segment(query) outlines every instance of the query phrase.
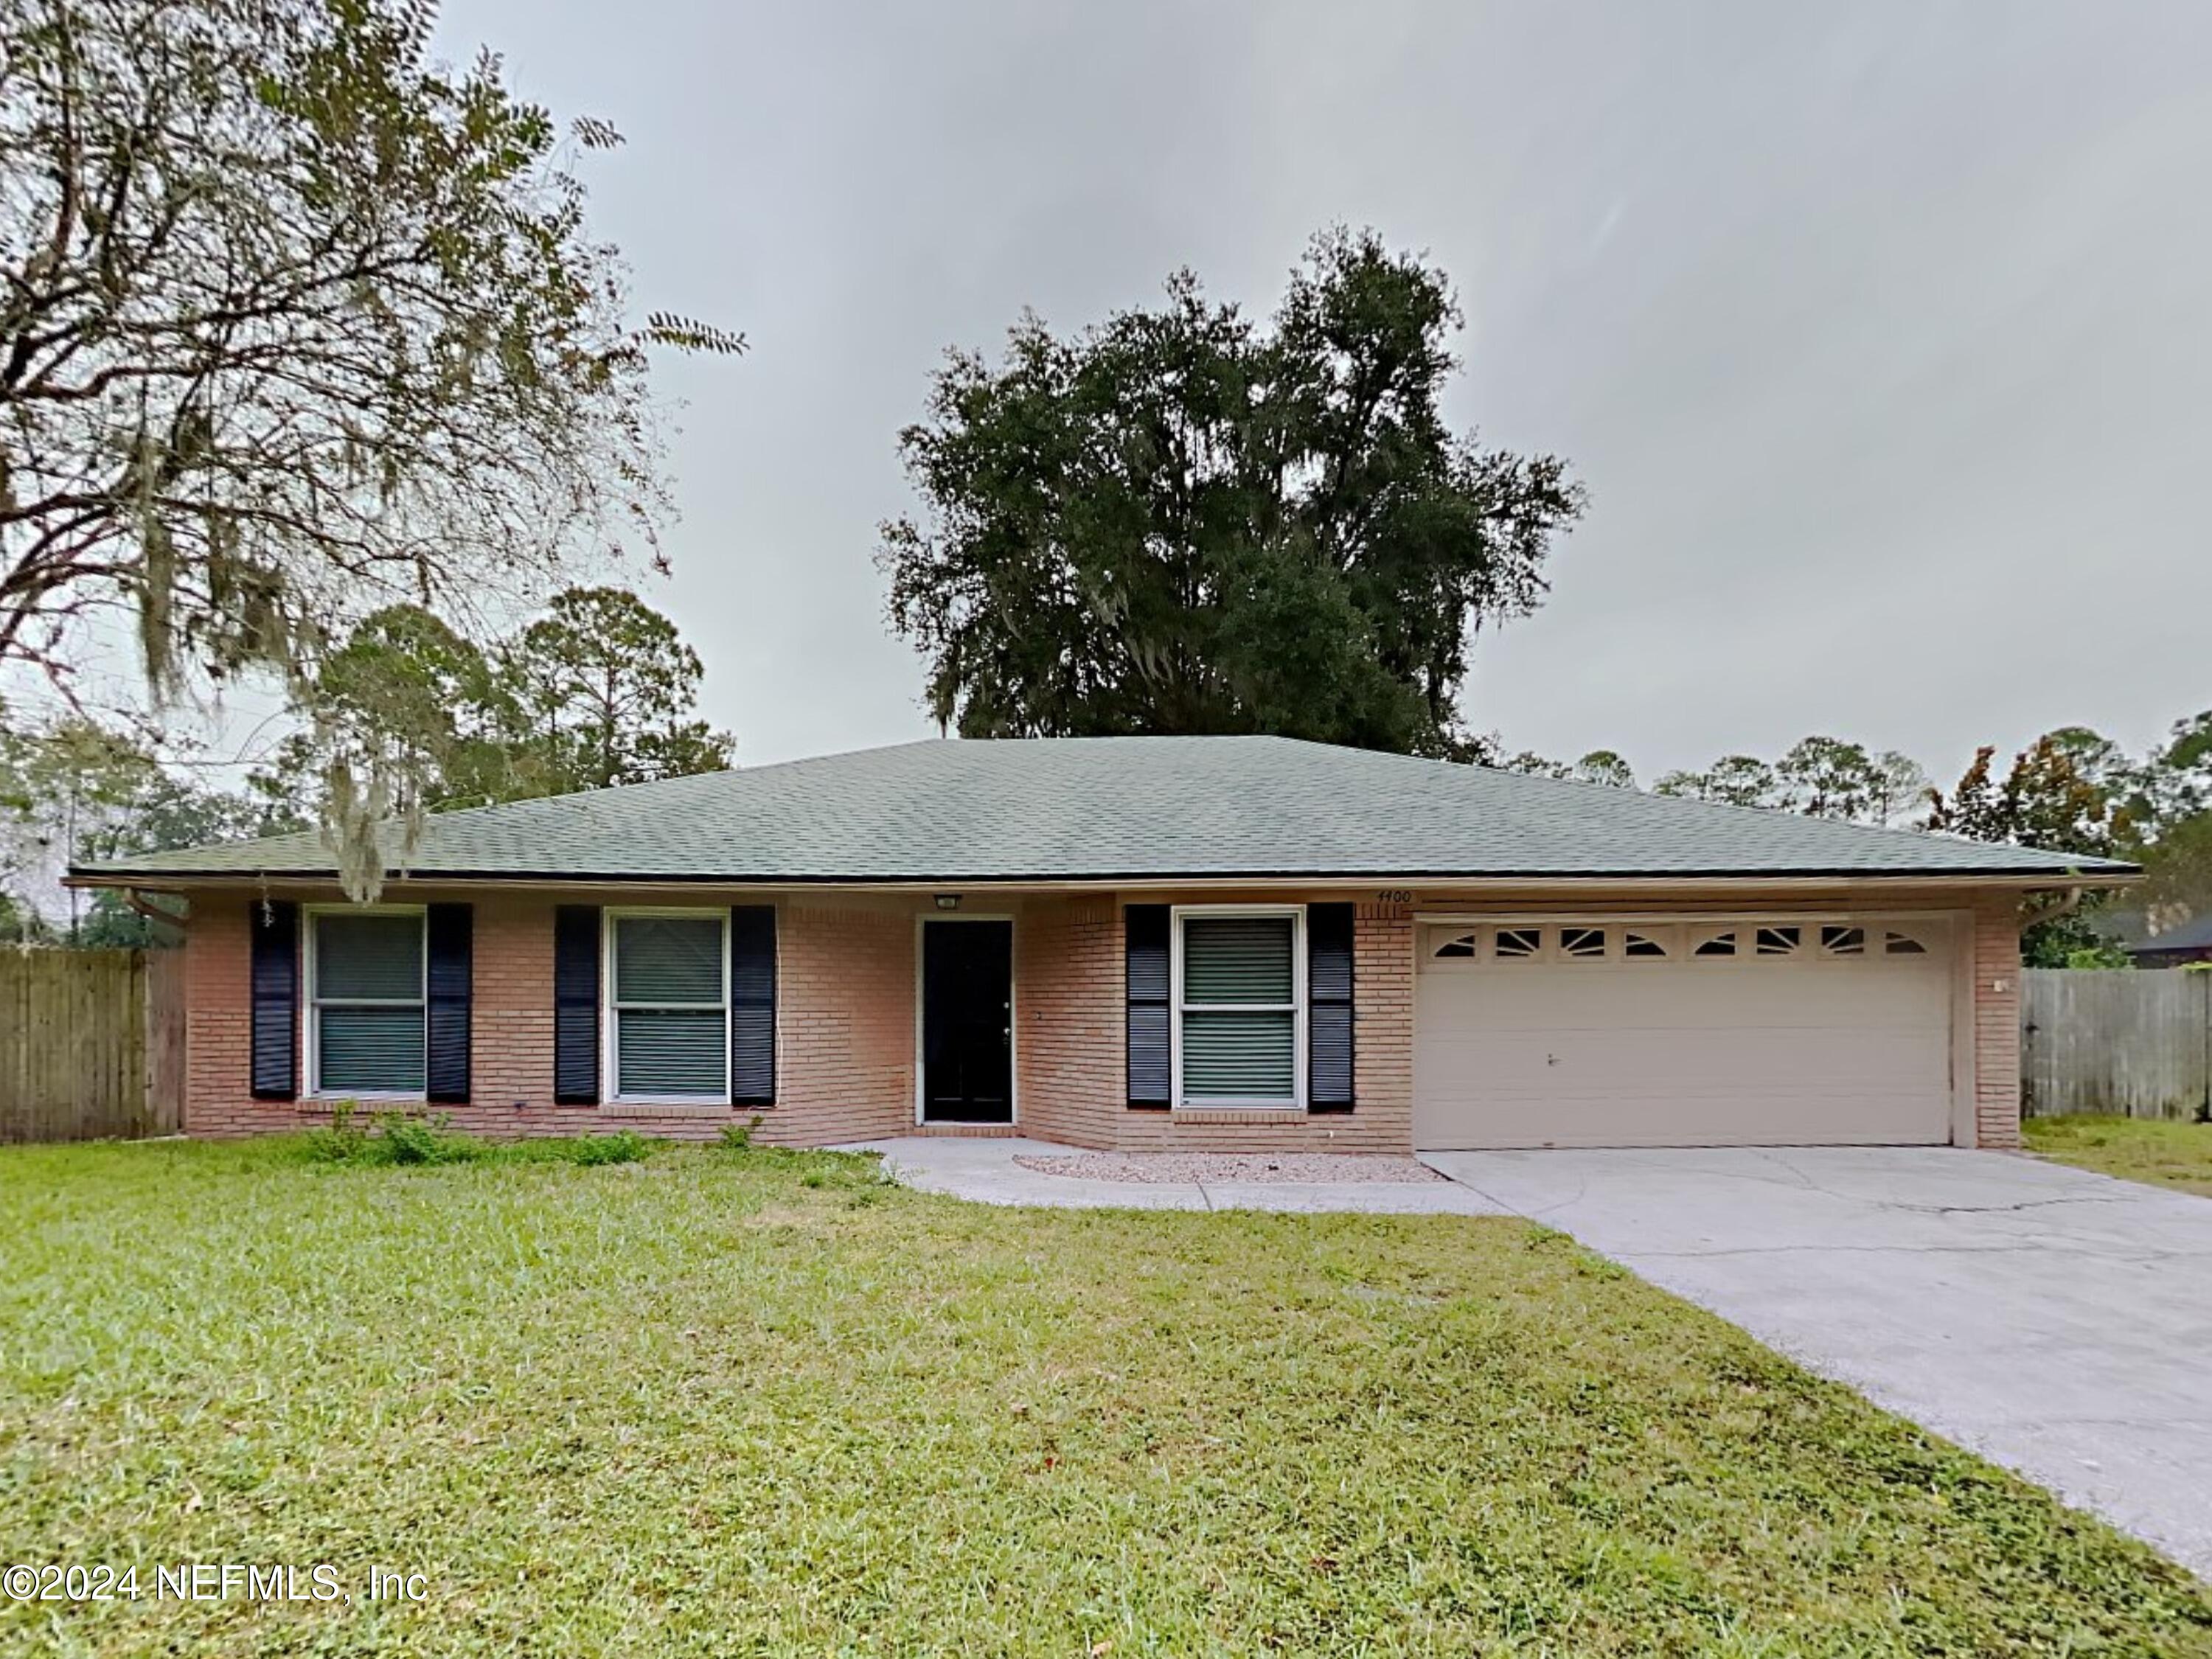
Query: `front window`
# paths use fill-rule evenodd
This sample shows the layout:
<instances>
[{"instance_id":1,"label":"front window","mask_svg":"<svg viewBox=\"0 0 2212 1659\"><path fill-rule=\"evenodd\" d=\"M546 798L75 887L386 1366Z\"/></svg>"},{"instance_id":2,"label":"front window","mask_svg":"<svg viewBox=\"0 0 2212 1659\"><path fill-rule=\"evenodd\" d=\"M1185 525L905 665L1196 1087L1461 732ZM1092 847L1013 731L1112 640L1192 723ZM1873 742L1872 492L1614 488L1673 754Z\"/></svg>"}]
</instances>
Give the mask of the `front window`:
<instances>
[{"instance_id":1,"label":"front window","mask_svg":"<svg viewBox=\"0 0 2212 1659\"><path fill-rule=\"evenodd\" d=\"M420 1096L425 1089L425 930L422 910L343 910L311 913L310 974L312 1092L335 1096Z\"/></svg>"},{"instance_id":2,"label":"front window","mask_svg":"<svg viewBox=\"0 0 2212 1659\"><path fill-rule=\"evenodd\" d=\"M1302 914L1296 909L1195 908L1177 913L1175 974L1176 989L1176 1098L1180 1104L1296 1108L1303 1099L1301 1060L1303 957L1299 948Z\"/></svg>"},{"instance_id":3,"label":"front window","mask_svg":"<svg viewBox=\"0 0 2212 1659\"><path fill-rule=\"evenodd\" d=\"M729 1093L726 913L616 913L609 919L611 1092L616 1099L727 1099Z\"/></svg>"}]
</instances>

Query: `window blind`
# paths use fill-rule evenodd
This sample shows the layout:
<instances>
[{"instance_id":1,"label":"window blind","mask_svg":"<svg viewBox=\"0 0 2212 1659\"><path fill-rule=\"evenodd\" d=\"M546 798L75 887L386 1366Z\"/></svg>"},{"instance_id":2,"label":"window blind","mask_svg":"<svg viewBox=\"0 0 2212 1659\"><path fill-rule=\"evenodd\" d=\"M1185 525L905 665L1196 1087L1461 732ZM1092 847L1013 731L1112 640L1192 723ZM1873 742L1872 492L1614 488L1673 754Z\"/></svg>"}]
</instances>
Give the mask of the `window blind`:
<instances>
[{"instance_id":1,"label":"window blind","mask_svg":"<svg viewBox=\"0 0 2212 1659\"><path fill-rule=\"evenodd\" d=\"M1291 1100L1295 1096L1294 923L1286 916L1189 916L1182 922L1182 1089L1186 1099Z\"/></svg>"},{"instance_id":2,"label":"window blind","mask_svg":"<svg viewBox=\"0 0 2212 1659\"><path fill-rule=\"evenodd\" d=\"M616 1091L623 1096L726 1097L729 1089L728 1026L725 967L725 920L719 916L619 916L614 924L614 981Z\"/></svg>"},{"instance_id":3,"label":"window blind","mask_svg":"<svg viewBox=\"0 0 2212 1659\"><path fill-rule=\"evenodd\" d=\"M1293 923L1288 916L1188 916L1184 921L1183 1002L1187 1005L1291 1003L1293 993L1291 949Z\"/></svg>"},{"instance_id":4,"label":"window blind","mask_svg":"<svg viewBox=\"0 0 2212 1659\"><path fill-rule=\"evenodd\" d=\"M617 920L616 1001L625 1004L720 1004L723 999L723 923L719 917L621 917Z\"/></svg>"},{"instance_id":5,"label":"window blind","mask_svg":"<svg viewBox=\"0 0 2212 1659\"><path fill-rule=\"evenodd\" d=\"M328 914L317 916L316 962L316 996L324 1001L421 1000L423 988L423 939L422 917L416 914Z\"/></svg>"},{"instance_id":6,"label":"window blind","mask_svg":"<svg viewBox=\"0 0 2212 1659\"><path fill-rule=\"evenodd\" d=\"M1287 1010L1278 1012L1230 1012L1188 1010L1183 1018L1182 1069L1184 1095L1188 1098L1277 1099L1288 1103L1294 1093L1294 1014Z\"/></svg>"},{"instance_id":7,"label":"window blind","mask_svg":"<svg viewBox=\"0 0 2212 1659\"><path fill-rule=\"evenodd\" d=\"M635 1096L692 1095L720 1097L726 1091L725 1017L720 1011L624 1008L618 1012L617 1053L620 1093Z\"/></svg>"},{"instance_id":8,"label":"window blind","mask_svg":"<svg viewBox=\"0 0 2212 1659\"><path fill-rule=\"evenodd\" d=\"M426 1079L423 919L420 913L332 913L315 915L313 997L315 1006L317 1048L316 1087L323 1094L374 1093L416 1094L424 1091Z\"/></svg>"},{"instance_id":9,"label":"window blind","mask_svg":"<svg viewBox=\"0 0 2212 1659\"><path fill-rule=\"evenodd\" d=\"M373 1092L421 1093L425 1085L424 1016L421 1006L325 1006L319 1010L319 1085L322 1093Z\"/></svg>"}]
</instances>

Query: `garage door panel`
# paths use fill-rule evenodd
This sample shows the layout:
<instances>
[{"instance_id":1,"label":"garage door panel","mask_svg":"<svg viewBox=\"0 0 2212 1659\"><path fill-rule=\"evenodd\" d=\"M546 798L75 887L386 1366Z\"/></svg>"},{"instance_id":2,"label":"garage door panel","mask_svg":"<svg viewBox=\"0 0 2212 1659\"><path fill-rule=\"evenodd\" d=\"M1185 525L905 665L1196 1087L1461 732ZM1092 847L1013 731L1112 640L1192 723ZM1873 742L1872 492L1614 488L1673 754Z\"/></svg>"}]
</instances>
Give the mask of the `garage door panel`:
<instances>
[{"instance_id":1,"label":"garage door panel","mask_svg":"<svg viewBox=\"0 0 2212 1659\"><path fill-rule=\"evenodd\" d=\"M1627 1025L1730 1030L1777 1024L1850 1030L1874 1022L1948 1025L1947 976L1917 966L1911 969L1821 968L1704 971L1692 968L1506 968L1424 976L1420 1008L1455 1026L1465 1022L1470 1005L1480 1001L1475 1016L1493 1027L1575 1024L1608 1030Z\"/></svg>"},{"instance_id":2,"label":"garage door panel","mask_svg":"<svg viewBox=\"0 0 2212 1659\"><path fill-rule=\"evenodd\" d=\"M1544 1086L1563 1091L1631 1089L1650 1097L1690 1097L1700 1090L1737 1085L1775 1092L1778 1078L1785 1079L1789 1093L1830 1091L1848 1096L1888 1079L1901 1087L1915 1085L1945 1058L1945 1047L1920 1033L1907 1033L1884 1054L1869 1055L1840 1052L1827 1055L1790 1048L1773 1033L1721 1048L1656 1035L1650 1042L1598 1047L1559 1039L1533 1043L1505 1040L1443 1050L1451 1064L1479 1068L1492 1088Z\"/></svg>"},{"instance_id":3,"label":"garage door panel","mask_svg":"<svg viewBox=\"0 0 2212 1659\"><path fill-rule=\"evenodd\" d=\"M1725 963L1503 962L1427 969L1420 975L1416 1003L1415 1140L1425 1147L1941 1143L1949 1138L1952 993L1949 969L1940 949L1922 958Z\"/></svg>"},{"instance_id":4,"label":"garage door panel","mask_svg":"<svg viewBox=\"0 0 2212 1659\"><path fill-rule=\"evenodd\" d=\"M1777 1078L1787 1078L1790 1093L1826 1093L1843 1097L1882 1087L1910 1089L1947 1066L1948 1038L1913 1028L1844 1032L1813 1028L1786 1028L1729 1034L1720 1042L1711 1033L1646 1030L1606 1034L1577 1030L1497 1034L1437 1047L1449 1064L1474 1068L1496 1089L1544 1087L1561 1093L1632 1091L1646 1096L1687 1097L1719 1087L1774 1092Z\"/></svg>"},{"instance_id":5,"label":"garage door panel","mask_svg":"<svg viewBox=\"0 0 2212 1659\"><path fill-rule=\"evenodd\" d=\"M1796 1109L1778 1109L1771 1097L1752 1100L1716 1096L1689 1120L1668 1111L1658 1102L1561 1103L1540 1118L1504 1118L1476 1139L1460 1146L1447 1141L1424 1144L1425 1150L1719 1146L1876 1146L1941 1144L1926 1134L1924 1115L1911 1103L1863 1103L1863 1109L1816 1115Z\"/></svg>"}]
</instances>

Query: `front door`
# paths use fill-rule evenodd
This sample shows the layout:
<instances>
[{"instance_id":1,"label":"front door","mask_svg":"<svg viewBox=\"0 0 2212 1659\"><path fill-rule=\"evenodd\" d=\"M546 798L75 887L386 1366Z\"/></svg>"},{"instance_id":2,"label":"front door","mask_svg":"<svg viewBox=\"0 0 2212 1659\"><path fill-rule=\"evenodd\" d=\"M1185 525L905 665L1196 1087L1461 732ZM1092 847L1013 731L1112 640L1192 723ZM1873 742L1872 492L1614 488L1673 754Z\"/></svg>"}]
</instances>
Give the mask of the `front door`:
<instances>
[{"instance_id":1,"label":"front door","mask_svg":"<svg viewBox=\"0 0 2212 1659\"><path fill-rule=\"evenodd\" d=\"M1011 974L1012 922L1005 921L927 921L922 929L923 1117L926 1122L1009 1122L1012 1118Z\"/></svg>"}]
</instances>

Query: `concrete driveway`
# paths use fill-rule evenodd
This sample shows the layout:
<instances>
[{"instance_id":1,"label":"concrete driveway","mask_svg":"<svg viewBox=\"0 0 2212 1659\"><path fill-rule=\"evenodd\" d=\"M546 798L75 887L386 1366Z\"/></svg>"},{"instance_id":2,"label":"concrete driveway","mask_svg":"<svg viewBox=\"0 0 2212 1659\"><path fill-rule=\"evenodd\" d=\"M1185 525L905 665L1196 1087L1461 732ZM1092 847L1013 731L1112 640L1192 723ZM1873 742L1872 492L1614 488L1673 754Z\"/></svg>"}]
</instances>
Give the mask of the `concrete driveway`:
<instances>
[{"instance_id":1,"label":"concrete driveway","mask_svg":"<svg viewBox=\"0 0 2212 1659\"><path fill-rule=\"evenodd\" d=\"M2015 1157L1954 1149L1824 1149L1426 1153L1424 1161L1501 1206L1550 1224L1887 1407L2040 1483L2212 1578L2212 1201Z\"/></svg>"}]
</instances>

